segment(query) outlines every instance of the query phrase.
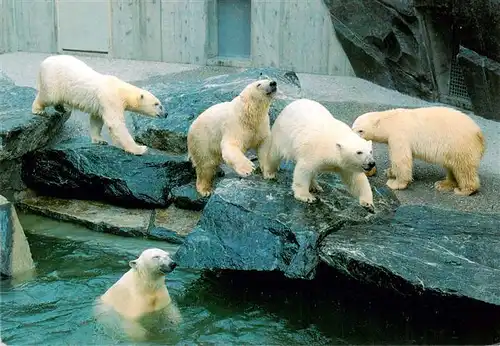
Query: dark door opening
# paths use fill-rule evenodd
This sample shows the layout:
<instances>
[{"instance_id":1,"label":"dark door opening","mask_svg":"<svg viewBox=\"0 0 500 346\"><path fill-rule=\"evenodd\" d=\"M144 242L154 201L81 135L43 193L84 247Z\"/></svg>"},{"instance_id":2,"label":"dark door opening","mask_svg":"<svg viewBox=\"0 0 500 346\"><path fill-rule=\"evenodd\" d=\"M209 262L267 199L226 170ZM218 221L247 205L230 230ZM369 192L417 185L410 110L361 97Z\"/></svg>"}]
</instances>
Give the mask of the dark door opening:
<instances>
[{"instance_id":1,"label":"dark door opening","mask_svg":"<svg viewBox=\"0 0 500 346\"><path fill-rule=\"evenodd\" d=\"M251 38L250 33L251 29L251 0L218 0L217 4L218 20L218 57L245 58L250 57Z\"/></svg>"}]
</instances>

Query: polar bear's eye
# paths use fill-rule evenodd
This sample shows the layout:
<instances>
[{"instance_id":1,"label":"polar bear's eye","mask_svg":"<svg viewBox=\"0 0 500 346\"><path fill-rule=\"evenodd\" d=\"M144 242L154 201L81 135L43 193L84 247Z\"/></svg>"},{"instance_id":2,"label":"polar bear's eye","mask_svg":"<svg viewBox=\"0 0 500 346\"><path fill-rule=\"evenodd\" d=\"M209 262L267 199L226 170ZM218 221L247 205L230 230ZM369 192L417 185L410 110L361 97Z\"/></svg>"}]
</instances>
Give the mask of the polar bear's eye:
<instances>
[{"instance_id":1,"label":"polar bear's eye","mask_svg":"<svg viewBox=\"0 0 500 346\"><path fill-rule=\"evenodd\" d=\"M358 130L358 133L361 134L365 131L362 130Z\"/></svg>"},{"instance_id":2,"label":"polar bear's eye","mask_svg":"<svg viewBox=\"0 0 500 346\"><path fill-rule=\"evenodd\" d=\"M158 106L160 104L157 102L153 105Z\"/></svg>"},{"instance_id":3,"label":"polar bear's eye","mask_svg":"<svg viewBox=\"0 0 500 346\"><path fill-rule=\"evenodd\" d=\"M161 257L158 255L156 255L151 258L155 259L159 259Z\"/></svg>"},{"instance_id":4,"label":"polar bear's eye","mask_svg":"<svg viewBox=\"0 0 500 346\"><path fill-rule=\"evenodd\" d=\"M361 151L357 151L356 154L359 155L363 154L363 152Z\"/></svg>"},{"instance_id":5,"label":"polar bear's eye","mask_svg":"<svg viewBox=\"0 0 500 346\"><path fill-rule=\"evenodd\" d=\"M260 82L258 85L257 83L257 87L260 87L261 86Z\"/></svg>"}]
</instances>

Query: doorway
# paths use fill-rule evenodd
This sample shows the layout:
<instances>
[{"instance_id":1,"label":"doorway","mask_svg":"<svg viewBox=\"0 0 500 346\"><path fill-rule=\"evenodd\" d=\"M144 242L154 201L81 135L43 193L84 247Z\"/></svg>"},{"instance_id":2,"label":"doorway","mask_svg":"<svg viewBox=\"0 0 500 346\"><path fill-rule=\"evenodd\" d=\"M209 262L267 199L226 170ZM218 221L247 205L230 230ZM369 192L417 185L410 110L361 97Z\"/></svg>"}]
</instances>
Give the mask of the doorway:
<instances>
[{"instance_id":1,"label":"doorway","mask_svg":"<svg viewBox=\"0 0 500 346\"><path fill-rule=\"evenodd\" d=\"M251 0L218 0L217 4L218 32L218 56L224 58L249 58L251 51Z\"/></svg>"}]
</instances>

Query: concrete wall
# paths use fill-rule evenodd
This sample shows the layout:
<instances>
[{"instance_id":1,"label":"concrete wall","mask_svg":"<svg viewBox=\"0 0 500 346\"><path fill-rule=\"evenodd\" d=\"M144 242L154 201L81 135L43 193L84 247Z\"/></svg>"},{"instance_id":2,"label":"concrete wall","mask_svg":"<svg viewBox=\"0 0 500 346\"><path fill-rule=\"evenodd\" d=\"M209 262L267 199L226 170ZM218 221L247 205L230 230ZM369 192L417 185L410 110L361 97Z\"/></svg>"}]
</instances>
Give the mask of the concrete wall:
<instances>
[{"instance_id":1,"label":"concrete wall","mask_svg":"<svg viewBox=\"0 0 500 346\"><path fill-rule=\"evenodd\" d=\"M242 66L273 66L301 72L342 75L354 75L351 66L335 34L328 11L322 0L251 0L251 55L249 59L237 60L219 59L217 52L218 46L217 19L217 0L111 0L93 0L108 2L110 7L109 29L110 33L109 56L117 58L199 64L218 64ZM3 28L0 38L0 51L32 51L52 53L61 52L57 29L58 17L56 3L62 0L0 0L1 16Z\"/></svg>"}]
</instances>

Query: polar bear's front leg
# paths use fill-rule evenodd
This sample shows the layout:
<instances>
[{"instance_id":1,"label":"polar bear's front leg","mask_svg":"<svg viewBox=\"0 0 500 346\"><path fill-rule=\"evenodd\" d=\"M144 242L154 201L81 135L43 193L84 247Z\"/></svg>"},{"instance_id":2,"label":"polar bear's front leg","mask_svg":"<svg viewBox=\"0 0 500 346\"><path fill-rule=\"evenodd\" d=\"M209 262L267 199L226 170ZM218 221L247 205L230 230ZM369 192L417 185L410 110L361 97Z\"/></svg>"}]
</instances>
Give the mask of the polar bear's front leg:
<instances>
[{"instance_id":1,"label":"polar bear's front leg","mask_svg":"<svg viewBox=\"0 0 500 346\"><path fill-rule=\"evenodd\" d=\"M90 131L91 139L92 143L99 144L108 144L106 140L101 136L101 133L104 122L101 117L97 114L90 114Z\"/></svg>"},{"instance_id":2,"label":"polar bear's front leg","mask_svg":"<svg viewBox=\"0 0 500 346\"><path fill-rule=\"evenodd\" d=\"M391 163L391 167L388 173L394 177L389 179L386 184L389 187L394 190L399 190L406 189L408 185L412 180L412 169L413 159L411 149L405 142L404 140L390 139L388 143L389 147L389 154Z\"/></svg>"},{"instance_id":3,"label":"polar bear's front leg","mask_svg":"<svg viewBox=\"0 0 500 346\"><path fill-rule=\"evenodd\" d=\"M293 178L292 189L294 193L294 197L299 200L305 202L312 203L317 199L310 192L311 182L315 174L314 169L301 160L298 160L294 169Z\"/></svg>"},{"instance_id":4,"label":"polar bear's front leg","mask_svg":"<svg viewBox=\"0 0 500 346\"><path fill-rule=\"evenodd\" d=\"M362 206L370 212L374 213L373 195L371 187L368 178L365 173L355 172L342 171L340 174L342 180L347 187L350 192L354 197L358 197L360 205Z\"/></svg>"},{"instance_id":5,"label":"polar bear's front leg","mask_svg":"<svg viewBox=\"0 0 500 346\"><path fill-rule=\"evenodd\" d=\"M223 160L235 170L237 174L243 177L249 176L254 170L255 166L244 154L241 149L236 140L228 139L223 139L221 143L221 147L222 155Z\"/></svg>"},{"instance_id":6,"label":"polar bear's front leg","mask_svg":"<svg viewBox=\"0 0 500 346\"><path fill-rule=\"evenodd\" d=\"M118 114L114 113L108 114L103 114L103 119L107 126L108 126L111 137L114 144L122 146L124 150L135 155L140 155L144 154L147 150L147 146L138 145L130 134L125 124L125 120L123 118L123 114Z\"/></svg>"},{"instance_id":7,"label":"polar bear's front leg","mask_svg":"<svg viewBox=\"0 0 500 346\"><path fill-rule=\"evenodd\" d=\"M36 115L42 115L44 114L44 110L46 106L43 102L40 95L40 92L38 92L36 97L32 104L32 113Z\"/></svg>"},{"instance_id":8,"label":"polar bear's front leg","mask_svg":"<svg viewBox=\"0 0 500 346\"><path fill-rule=\"evenodd\" d=\"M260 166L264 179L274 179L280 163L280 158L272 146L272 143L270 135L261 143L258 149L257 154Z\"/></svg>"}]
</instances>

